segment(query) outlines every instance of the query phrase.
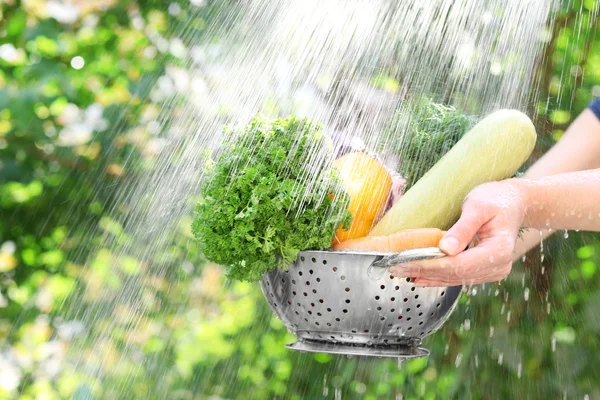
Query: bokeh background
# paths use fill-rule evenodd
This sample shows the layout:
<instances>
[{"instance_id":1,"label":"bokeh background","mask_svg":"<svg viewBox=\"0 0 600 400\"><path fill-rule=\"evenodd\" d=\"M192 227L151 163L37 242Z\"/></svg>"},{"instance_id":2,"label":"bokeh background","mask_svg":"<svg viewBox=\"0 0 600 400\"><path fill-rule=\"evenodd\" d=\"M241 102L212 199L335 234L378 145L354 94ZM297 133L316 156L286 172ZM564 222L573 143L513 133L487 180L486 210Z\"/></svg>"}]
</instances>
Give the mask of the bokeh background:
<instances>
[{"instance_id":1,"label":"bokeh background","mask_svg":"<svg viewBox=\"0 0 600 400\"><path fill-rule=\"evenodd\" d=\"M192 37L217 44L220 38L206 28L236 1L0 0L0 399L120 399L135 398L204 399L331 398L340 399L493 398L600 399L600 272L600 236L581 232L560 233L530 253L503 284L477 288L463 296L460 306L442 330L425 341L433 355L399 364L394 360L349 358L295 353L283 347L294 338L270 312L256 284L225 281L222 268L202 261L189 230L191 216L184 217L168 235L169 247L141 258L116 249L146 245L124 233L122 224L132 203L118 190L155 167L156 156L181 138L164 133L165 121L178 115L172 104L194 86L181 82L181 64L195 47L181 38ZM550 147L593 98L600 95L600 34L597 30L596 1L563 1L554 23L538 38L544 56L535 73L536 88L527 112L534 119L540 136L534 159ZM376 76L372 84L394 93L400 85L396 76ZM115 294L129 285L136 302L114 301ZM174 112L164 114L165 101ZM136 304L143 304L142 311L129 309ZM132 325L130 315L136 312L136 323ZM154 270L154 264L169 267Z\"/></svg>"}]
</instances>

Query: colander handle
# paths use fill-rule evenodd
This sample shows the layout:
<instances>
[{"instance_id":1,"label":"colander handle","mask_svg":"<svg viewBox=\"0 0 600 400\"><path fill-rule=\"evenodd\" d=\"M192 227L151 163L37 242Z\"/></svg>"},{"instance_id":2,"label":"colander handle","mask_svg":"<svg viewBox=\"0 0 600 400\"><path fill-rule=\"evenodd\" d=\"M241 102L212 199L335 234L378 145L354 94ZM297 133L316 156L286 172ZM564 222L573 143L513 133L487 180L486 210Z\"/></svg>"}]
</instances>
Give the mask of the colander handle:
<instances>
[{"instance_id":1,"label":"colander handle","mask_svg":"<svg viewBox=\"0 0 600 400\"><path fill-rule=\"evenodd\" d=\"M381 256L372 263L371 267L389 268L391 266L417 260L442 258L447 255L435 246L430 248L425 248L405 251L400 253L392 254L388 256Z\"/></svg>"}]
</instances>

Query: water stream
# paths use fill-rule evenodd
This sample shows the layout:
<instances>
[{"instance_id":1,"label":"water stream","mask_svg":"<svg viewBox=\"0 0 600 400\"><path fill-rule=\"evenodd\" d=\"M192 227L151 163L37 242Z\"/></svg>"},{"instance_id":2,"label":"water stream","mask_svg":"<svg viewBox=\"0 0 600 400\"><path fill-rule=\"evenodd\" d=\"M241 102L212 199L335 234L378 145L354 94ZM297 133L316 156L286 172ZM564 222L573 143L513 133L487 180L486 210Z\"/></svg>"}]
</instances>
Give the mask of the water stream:
<instances>
[{"instance_id":1,"label":"water stream","mask_svg":"<svg viewBox=\"0 0 600 400\"><path fill-rule=\"evenodd\" d=\"M150 95L158 111L147 119L145 128L157 131L155 143L158 156L141 167L142 173L118 187L110 220L105 221L103 239L86 262L87 272L81 278L87 289L74 295L61 312L62 327L74 331L65 363L104 398L126 398L133 395L151 398L240 398L242 392L256 390L256 398L287 397L289 380L303 380L306 398L319 393L325 398L349 398L379 384L393 386L394 398L402 398L401 383L376 376L394 370L386 361L299 355L286 356L283 346L290 338L271 316L254 284L225 282L221 268L201 261L188 230L193 208L198 198L206 154L219 147L223 123L246 123L257 111L271 117L294 114L319 120L339 143L359 142L373 149L378 149L392 167L398 163L388 150L408 138L412 99L424 94L479 116L498 108L514 108L530 113L536 101L536 69L552 26L553 0L408 0L245 0L214 5L208 28L200 34L191 27L195 17L191 15L169 46L180 56L180 62L169 65ZM510 309L509 291L501 285L462 300L453 320L464 321L462 335L472 334L477 324L478 306L497 296L505 301L486 308L486 312L502 315L497 326L481 326L496 350L475 345L466 353L453 347L457 335L441 335L431 339L431 348L446 350L456 370L475 375L485 358L514 369L516 380L528 369L507 337L514 310ZM306 368L325 368L329 373L320 382L307 382ZM529 283L520 296L529 305L538 296ZM261 369L281 378L265 383L256 372ZM411 363L403 379L411 382L410 367L422 371L427 367ZM166 361L161 349L170 346L177 351ZM175 389L185 378L193 382L192 388ZM439 365L444 354L432 355L431 368ZM200 395L205 387L219 387L220 392ZM151 386L139 383L143 376L152 376ZM395 115L399 121L390 132L389 122ZM262 358L256 362L250 355L261 350ZM428 380L418 381L423 396ZM555 336L547 347L556 350ZM454 342L441 344L442 337ZM159 323L151 317L162 315Z\"/></svg>"}]
</instances>

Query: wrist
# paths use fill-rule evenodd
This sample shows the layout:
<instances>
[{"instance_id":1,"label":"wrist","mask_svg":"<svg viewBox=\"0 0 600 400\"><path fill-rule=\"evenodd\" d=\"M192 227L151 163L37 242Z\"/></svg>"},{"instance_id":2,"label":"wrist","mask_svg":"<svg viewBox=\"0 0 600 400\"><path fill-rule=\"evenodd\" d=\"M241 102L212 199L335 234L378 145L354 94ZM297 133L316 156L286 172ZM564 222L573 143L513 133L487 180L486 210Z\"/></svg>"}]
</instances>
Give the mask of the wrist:
<instances>
[{"instance_id":1,"label":"wrist","mask_svg":"<svg viewBox=\"0 0 600 400\"><path fill-rule=\"evenodd\" d=\"M543 206L535 199L535 190L533 190L533 183L530 179L522 178L513 178L506 181L511 188L519 204L519 208L522 213L522 227L532 227L531 224L532 220L537 218L533 215L538 211L543 210Z\"/></svg>"}]
</instances>

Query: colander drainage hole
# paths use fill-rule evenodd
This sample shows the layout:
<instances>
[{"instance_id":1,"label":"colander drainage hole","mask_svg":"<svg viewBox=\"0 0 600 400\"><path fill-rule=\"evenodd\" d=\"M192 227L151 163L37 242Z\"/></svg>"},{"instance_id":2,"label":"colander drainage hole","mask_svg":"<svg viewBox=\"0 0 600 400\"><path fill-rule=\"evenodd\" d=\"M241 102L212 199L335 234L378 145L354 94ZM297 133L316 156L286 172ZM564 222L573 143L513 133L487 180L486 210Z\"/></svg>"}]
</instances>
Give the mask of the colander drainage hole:
<instances>
[{"instance_id":1,"label":"colander drainage hole","mask_svg":"<svg viewBox=\"0 0 600 400\"><path fill-rule=\"evenodd\" d=\"M296 291L294 291L291 293L295 296L296 295Z\"/></svg>"},{"instance_id":2,"label":"colander drainage hole","mask_svg":"<svg viewBox=\"0 0 600 400\"><path fill-rule=\"evenodd\" d=\"M327 323L327 326L330 327L331 327L331 323Z\"/></svg>"},{"instance_id":3,"label":"colander drainage hole","mask_svg":"<svg viewBox=\"0 0 600 400\"><path fill-rule=\"evenodd\" d=\"M381 321L385 321L385 317L381 317L380 319Z\"/></svg>"},{"instance_id":4,"label":"colander drainage hole","mask_svg":"<svg viewBox=\"0 0 600 400\"><path fill-rule=\"evenodd\" d=\"M396 300L395 297L391 297L390 301L391 300L393 302Z\"/></svg>"},{"instance_id":5,"label":"colander drainage hole","mask_svg":"<svg viewBox=\"0 0 600 400\"><path fill-rule=\"evenodd\" d=\"M412 330L412 327L408 327L407 331L408 329L409 331Z\"/></svg>"},{"instance_id":6,"label":"colander drainage hole","mask_svg":"<svg viewBox=\"0 0 600 400\"><path fill-rule=\"evenodd\" d=\"M267 281L267 286L270 286L270 282Z\"/></svg>"},{"instance_id":7,"label":"colander drainage hole","mask_svg":"<svg viewBox=\"0 0 600 400\"><path fill-rule=\"evenodd\" d=\"M303 292L303 294L305 297L308 296L307 292Z\"/></svg>"},{"instance_id":8,"label":"colander drainage hole","mask_svg":"<svg viewBox=\"0 0 600 400\"><path fill-rule=\"evenodd\" d=\"M323 315L319 312L317 312L318 317L319 316L321 316Z\"/></svg>"},{"instance_id":9,"label":"colander drainage hole","mask_svg":"<svg viewBox=\"0 0 600 400\"><path fill-rule=\"evenodd\" d=\"M312 305L310 306L315 307L315 304L313 303L310 304Z\"/></svg>"},{"instance_id":10,"label":"colander drainage hole","mask_svg":"<svg viewBox=\"0 0 600 400\"><path fill-rule=\"evenodd\" d=\"M295 286L296 282L296 281L292 279L292 284L294 284Z\"/></svg>"},{"instance_id":11,"label":"colander drainage hole","mask_svg":"<svg viewBox=\"0 0 600 400\"><path fill-rule=\"evenodd\" d=\"M401 314L399 317L398 315L398 320L402 320L403 318L403 317Z\"/></svg>"},{"instance_id":12,"label":"colander drainage hole","mask_svg":"<svg viewBox=\"0 0 600 400\"><path fill-rule=\"evenodd\" d=\"M291 301L288 300L287 302L290 306L292 304Z\"/></svg>"},{"instance_id":13,"label":"colander drainage hole","mask_svg":"<svg viewBox=\"0 0 600 400\"><path fill-rule=\"evenodd\" d=\"M345 290L346 292L350 292L350 288L348 287L346 287Z\"/></svg>"},{"instance_id":14,"label":"colander drainage hole","mask_svg":"<svg viewBox=\"0 0 600 400\"><path fill-rule=\"evenodd\" d=\"M440 307L441 304L439 303L437 303L436 307Z\"/></svg>"},{"instance_id":15,"label":"colander drainage hole","mask_svg":"<svg viewBox=\"0 0 600 400\"><path fill-rule=\"evenodd\" d=\"M316 258L313 257L311 260L313 263L316 263Z\"/></svg>"},{"instance_id":16,"label":"colander drainage hole","mask_svg":"<svg viewBox=\"0 0 600 400\"><path fill-rule=\"evenodd\" d=\"M357 333L357 330L354 329L350 331L353 333Z\"/></svg>"},{"instance_id":17,"label":"colander drainage hole","mask_svg":"<svg viewBox=\"0 0 600 400\"><path fill-rule=\"evenodd\" d=\"M401 288L399 286L395 286L395 290L397 291Z\"/></svg>"},{"instance_id":18,"label":"colander drainage hole","mask_svg":"<svg viewBox=\"0 0 600 400\"><path fill-rule=\"evenodd\" d=\"M423 314L423 312L421 312L417 315L422 316Z\"/></svg>"},{"instance_id":19,"label":"colander drainage hole","mask_svg":"<svg viewBox=\"0 0 600 400\"><path fill-rule=\"evenodd\" d=\"M299 312L297 311L294 312L296 313L294 314L299 315Z\"/></svg>"},{"instance_id":20,"label":"colander drainage hole","mask_svg":"<svg viewBox=\"0 0 600 400\"><path fill-rule=\"evenodd\" d=\"M379 306L378 308L377 306L377 311L381 311L382 309L383 308Z\"/></svg>"},{"instance_id":21,"label":"colander drainage hole","mask_svg":"<svg viewBox=\"0 0 600 400\"><path fill-rule=\"evenodd\" d=\"M380 288L382 290L386 289L385 288L385 285L381 285Z\"/></svg>"},{"instance_id":22,"label":"colander drainage hole","mask_svg":"<svg viewBox=\"0 0 600 400\"><path fill-rule=\"evenodd\" d=\"M302 271L300 271L298 272L299 276L302 276L303 275Z\"/></svg>"},{"instance_id":23,"label":"colander drainage hole","mask_svg":"<svg viewBox=\"0 0 600 400\"><path fill-rule=\"evenodd\" d=\"M418 293L417 295L414 296L415 299L418 299L419 297Z\"/></svg>"},{"instance_id":24,"label":"colander drainage hole","mask_svg":"<svg viewBox=\"0 0 600 400\"><path fill-rule=\"evenodd\" d=\"M423 326L423 321L419 322L420 327L422 324Z\"/></svg>"},{"instance_id":25,"label":"colander drainage hole","mask_svg":"<svg viewBox=\"0 0 600 400\"><path fill-rule=\"evenodd\" d=\"M393 313L394 311L395 313L395 309L393 308L389 311Z\"/></svg>"},{"instance_id":26,"label":"colander drainage hole","mask_svg":"<svg viewBox=\"0 0 600 400\"><path fill-rule=\"evenodd\" d=\"M364 333L369 333L369 331L370 330L366 329L365 328Z\"/></svg>"},{"instance_id":27,"label":"colander drainage hole","mask_svg":"<svg viewBox=\"0 0 600 400\"><path fill-rule=\"evenodd\" d=\"M375 300L380 300L380 296L375 296Z\"/></svg>"},{"instance_id":28,"label":"colander drainage hole","mask_svg":"<svg viewBox=\"0 0 600 400\"><path fill-rule=\"evenodd\" d=\"M411 291L415 291L417 289L415 287L411 287Z\"/></svg>"},{"instance_id":29,"label":"colander drainage hole","mask_svg":"<svg viewBox=\"0 0 600 400\"><path fill-rule=\"evenodd\" d=\"M445 295L445 291L442 291L441 294L441 296L444 296Z\"/></svg>"},{"instance_id":30,"label":"colander drainage hole","mask_svg":"<svg viewBox=\"0 0 600 400\"><path fill-rule=\"evenodd\" d=\"M312 290L313 294L316 294L317 293L316 289L314 289Z\"/></svg>"},{"instance_id":31,"label":"colander drainage hole","mask_svg":"<svg viewBox=\"0 0 600 400\"><path fill-rule=\"evenodd\" d=\"M302 305L298 302L297 305L299 307Z\"/></svg>"},{"instance_id":32,"label":"colander drainage hole","mask_svg":"<svg viewBox=\"0 0 600 400\"><path fill-rule=\"evenodd\" d=\"M407 321L410 321L411 319L411 317L407 317ZM310 311L309 310L309 312L310 312Z\"/></svg>"},{"instance_id":33,"label":"colander drainage hole","mask_svg":"<svg viewBox=\"0 0 600 400\"><path fill-rule=\"evenodd\" d=\"M327 308L327 311L330 312L333 310L331 308ZM321 301L321 300L320 299L320 301Z\"/></svg>"},{"instance_id":34,"label":"colander drainage hole","mask_svg":"<svg viewBox=\"0 0 600 400\"><path fill-rule=\"evenodd\" d=\"M343 274L340 278L341 280L345 280L346 278Z\"/></svg>"},{"instance_id":35,"label":"colander drainage hole","mask_svg":"<svg viewBox=\"0 0 600 400\"><path fill-rule=\"evenodd\" d=\"M312 315L312 311L308 310L308 314L311 315Z\"/></svg>"},{"instance_id":36,"label":"colander drainage hole","mask_svg":"<svg viewBox=\"0 0 600 400\"><path fill-rule=\"evenodd\" d=\"M404 298L403 300L404 302L408 302L408 298Z\"/></svg>"},{"instance_id":37,"label":"colander drainage hole","mask_svg":"<svg viewBox=\"0 0 600 400\"><path fill-rule=\"evenodd\" d=\"M282 278L281 280L282 284L285 284L285 279Z\"/></svg>"},{"instance_id":38,"label":"colander drainage hole","mask_svg":"<svg viewBox=\"0 0 600 400\"><path fill-rule=\"evenodd\" d=\"M383 342L387 344L388 343L388 339L384 339Z\"/></svg>"},{"instance_id":39,"label":"colander drainage hole","mask_svg":"<svg viewBox=\"0 0 600 400\"><path fill-rule=\"evenodd\" d=\"M322 303L320 304L324 303L324 300L323 299L319 299L319 303Z\"/></svg>"},{"instance_id":40,"label":"colander drainage hole","mask_svg":"<svg viewBox=\"0 0 600 400\"><path fill-rule=\"evenodd\" d=\"M392 275L389 276L391 281L392 280L394 279L394 276Z\"/></svg>"},{"instance_id":41,"label":"colander drainage hole","mask_svg":"<svg viewBox=\"0 0 600 400\"><path fill-rule=\"evenodd\" d=\"M326 265L328 263L326 262L328 261L324 260L322 261L323 265Z\"/></svg>"},{"instance_id":42,"label":"colander drainage hole","mask_svg":"<svg viewBox=\"0 0 600 400\"><path fill-rule=\"evenodd\" d=\"M412 309L408 308L406 310L407 312L411 312L409 311Z\"/></svg>"},{"instance_id":43,"label":"colander drainage hole","mask_svg":"<svg viewBox=\"0 0 600 400\"><path fill-rule=\"evenodd\" d=\"M351 301L349 299L346 299L345 301L348 305Z\"/></svg>"},{"instance_id":44,"label":"colander drainage hole","mask_svg":"<svg viewBox=\"0 0 600 400\"><path fill-rule=\"evenodd\" d=\"M322 280L320 278L316 278L316 281L319 282Z\"/></svg>"},{"instance_id":45,"label":"colander drainage hole","mask_svg":"<svg viewBox=\"0 0 600 400\"><path fill-rule=\"evenodd\" d=\"M316 325L319 326L319 322L315 322Z\"/></svg>"},{"instance_id":46,"label":"colander drainage hole","mask_svg":"<svg viewBox=\"0 0 600 400\"><path fill-rule=\"evenodd\" d=\"M411 282L411 278L409 277L410 278L406 278L406 282Z\"/></svg>"},{"instance_id":47,"label":"colander drainage hole","mask_svg":"<svg viewBox=\"0 0 600 400\"><path fill-rule=\"evenodd\" d=\"M315 272L312 270L313 269L309 270L309 274L311 274L311 275Z\"/></svg>"},{"instance_id":48,"label":"colander drainage hole","mask_svg":"<svg viewBox=\"0 0 600 400\"><path fill-rule=\"evenodd\" d=\"M418 303L416 307L419 308L421 307L420 303Z\"/></svg>"},{"instance_id":49,"label":"colander drainage hole","mask_svg":"<svg viewBox=\"0 0 600 400\"><path fill-rule=\"evenodd\" d=\"M310 281L307 281L305 282L307 286L310 286Z\"/></svg>"},{"instance_id":50,"label":"colander drainage hole","mask_svg":"<svg viewBox=\"0 0 600 400\"><path fill-rule=\"evenodd\" d=\"M335 340L335 336L331 335L330 338Z\"/></svg>"},{"instance_id":51,"label":"colander drainage hole","mask_svg":"<svg viewBox=\"0 0 600 400\"><path fill-rule=\"evenodd\" d=\"M340 318L336 318L334 319L338 322L340 322Z\"/></svg>"},{"instance_id":52,"label":"colander drainage hole","mask_svg":"<svg viewBox=\"0 0 600 400\"><path fill-rule=\"evenodd\" d=\"M434 315L433 311L430 315L430 316L434 316Z\"/></svg>"},{"instance_id":53,"label":"colander drainage hole","mask_svg":"<svg viewBox=\"0 0 600 400\"><path fill-rule=\"evenodd\" d=\"M308 320L309 319L305 318L305 321L308 322Z\"/></svg>"},{"instance_id":54,"label":"colander drainage hole","mask_svg":"<svg viewBox=\"0 0 600 400\"><path fill-rule=\"evenodd\" d=\"M388 327L392 327L393 325L394 324L390 323L389 322Z\"/></svg>"},{"instance_id":55,"label":"colander drainage hole","mask_svg":"<svg viewBox=\"0 0 600 400\"><path fill-rule=\"evenodd\" d=\"M344 312L342 313L348 313L348 310L346 309L341 310Z\"/></svg>"},{"instance_id":56,"label":"colander drainage hole","mask_svg":"<svg viewBox=\"0 0 600 400\"><path fill-rule=\"evenodd\" d=\"M338 268L337 267L333 267L332 269L334 273L337 272Z\"/></svg>"},{"instance_id":57,"label":"colander drainage hole","mask_svg":"<svg viewBox=\"0 0 600 400\"><path fill-rule=\"evenodd\" d=\"M305 257L303 256L301 256L301 261L305 261Z\"/></svg>"}]
</instances>

